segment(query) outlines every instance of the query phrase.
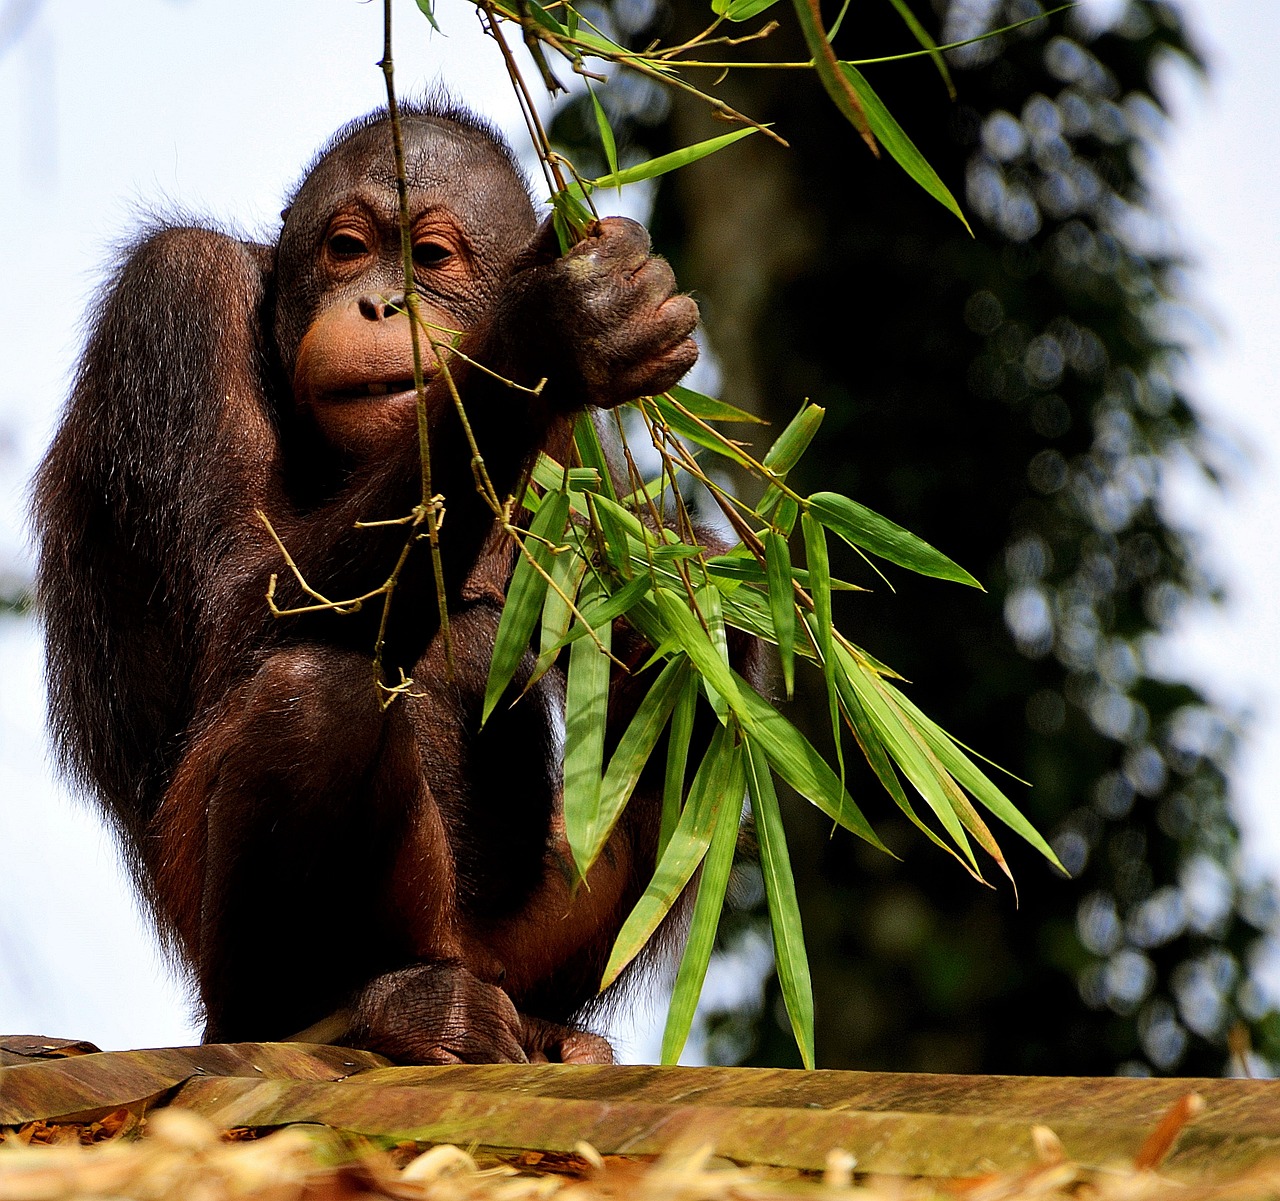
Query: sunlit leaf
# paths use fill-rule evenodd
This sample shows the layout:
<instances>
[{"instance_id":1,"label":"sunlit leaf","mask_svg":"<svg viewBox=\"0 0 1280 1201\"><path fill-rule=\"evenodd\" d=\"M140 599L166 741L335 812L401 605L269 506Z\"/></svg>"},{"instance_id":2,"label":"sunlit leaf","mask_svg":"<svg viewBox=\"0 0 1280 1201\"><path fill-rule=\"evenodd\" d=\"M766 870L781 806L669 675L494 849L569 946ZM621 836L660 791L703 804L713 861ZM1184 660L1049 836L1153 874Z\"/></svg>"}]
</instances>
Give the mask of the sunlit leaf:
<instances>
[{"instance_id":1,"label":"sunlit leaf","mask_svg":"<svg viewBox=\"0 0 1280 1201\"><path fill-rule=\"evenodd\" d=\"M645 891L624 923L613 948L601 982L602 989L612 983L649 940L682 892L705 855L712 836L716 813L722 803L733 752L733 734L728 728L717 725L709 746L696 774L680 819Z\"/></svg>"},{"instance_id":2,"label":"sunlit leaf","mask_svg":"<svg viewBox=\"0 0 1280 1201\"><path fill-rule=\"evenodd\" d=\"M992 813L1034 847L1054 865L1065 871L1055 852L1006 796L951 737L897 690L893 689L896 699L909 716L914 719L938 758L970 794Z\"/></svg>"},{"instance_id":3,"label":"sunlit leaf","mask_svg":"<svg viewBox=\"0 0 1280 1201\"><path fill-rule=\"evenodd\" d=\"M690 164L722 149L757 131L752 127L747 127L694 144L589 181L592 187L604 189L655 178Z\"/></svg>"},{"instance_id":4,"label":"sunlit leaf","mask_svg":"<svg viewBox=\"0 0 1280 1201\"><path fill-rule=\"evenodd\" d=\"M808 511L825 526L853 545L918 573L981 588L980 583L969 573L920 538L848 497L833 492L818 492L808 497Z\"/></svg>"},{"instance_id":5,"label":"sunlit leaf","mask_svg":"<svg viewBox=\"0 0 1280 1201\"><path fill-rule=\"evenodd\" d=\"M736 581L767 586L769 578L766 570L748 550L729 554L709 557L705 562L709 574L721 581ZM833 577L830 582L833 591L867 591L862 587ZM792 578L802 587L807 588L810 580L808 570L792 566Z\"/></svg>"},{"instance_id":6,"label":"sunlit leaf","mask_svg":"<svg viewBox=\"0 0 1280 1201\"><path fill-rule=\"evenodd\" d=\"M533 672L526 686L526 691L544 675L556 661L573 619L573 612L570 602L574 602L588 568L587 561L578 554L566 553L555 557L550 573L551 581L546 590L540 625L539 656Z\"/></svg>"},{"instance_id":7,"label":"sunlit leaf","mask_svg":"<svg viewBox=\"0 0 1280 1201\"><path fill-rule=\"evenodd\" d=\"M762 461L765 468L778 478L785 477L805 452L816 434L825 416L826 408L813 404L807 404L799 410L772 445Z\"/></svg>"},{"instance_id":8,"label":"sunlit leaf","mask_svg":"<svg viewBox=\"0 0 1280 1201\"><path fill-rule=\"evenodd\" d=\"M742 747L730 745L727 754L730 760L714 820L715 826L698 884L689 932L671 997L661 1048L661 1063L677 1064L688 1036L710 959L727 889L740 823L745 784Z\"/></svg>"},{"instance_id":9,"label":"sunlit leaf","mask_svg":"<svg viewBox=\"0 0 1280 1201\"><path fill-rule=\"evenodd\" d=\"M857 94L871 128L889 153L920 186L959 218L972 235L972 229L951 192L903 130L858 69L849 62L840 62L839 70Z\"/></svg>"},{"instance_id":10,"label":"sunlit leaf","mask_svg":"<svg viewBox=\"0 0 1280 1201\"><path fill-rule=\"evenodd\" d=\"M661 420L675 433L685 439L733 461L741 466L749 468L750 462L744 453L731 441L717 431L703 427L664 396L657 396L641 403L646 409L651 405Z\"/></svg>"},{"instance_id":11,"label":"sunlit leaf","mask_svg":"<svg viewBox=\"0 0 1280 1201\"><path fill-rule=\"evenodd\" d=\"M934 813L964 859L968 871L981 879L978 866L953 800L957 785L928 751L920 734L907 725L898 709L890 703L877 677L865 671L843 647L837 647L837 659L894 761Z\"/></svg>"},{"instance_id":12,"label":"sunlit leaf","mask_svg":"<svg viewBox=\"0 0 1280 1201\"><path fill-rule=\"evenodd\" d=\"M748 736L745 740L747 780L753 810L774 946L774 956L783 998L804 1066L814 1068L814 1006L810 974L794 880L779 805L766 755Z\"/></svg>"},{"instance_id":13,"label":"sunlit leaf","mask_svg":"<svg viewBox=\"0 0 1280 1201\"><path fill-rule=\"evenodd\" d=\"M659 588L655 598L662 617L681 648L689 655L703 679L733 710L739 711L742 704L738 683L723 655L685 603L673 593ZM745 691L755 695L753 689L744 683Z\"/></svg>"},{"instance_id":14,"label":"sunlit leaf","mask_svg":"<svg viewBox=\"0 0 1280 1201\"><path fill-rule=\"evenodd\" d=\"M521 554L513 573L494 643L481 720L486 721L510 683L528 647L534 627L542 610L547 587L546 579L525 554ZM558 492L546 495L531 526L524 547L545 572L551 563L552 555L547 542L555 542L561 537L568 517L569 501L567 494Z\"/></svg>"},{"instance_id":15,"label":"sunlit leaf","mask_svg":"<svg viewBox=\"0 0 1280 1201\"><path fill-rule=\"evenodd\" d=\"M668 395L691 413L706 421L714 422L766 424L763 419L719 399L711 397L681 385L677 385L668 390Z\"/></svg>"}]
</instances>

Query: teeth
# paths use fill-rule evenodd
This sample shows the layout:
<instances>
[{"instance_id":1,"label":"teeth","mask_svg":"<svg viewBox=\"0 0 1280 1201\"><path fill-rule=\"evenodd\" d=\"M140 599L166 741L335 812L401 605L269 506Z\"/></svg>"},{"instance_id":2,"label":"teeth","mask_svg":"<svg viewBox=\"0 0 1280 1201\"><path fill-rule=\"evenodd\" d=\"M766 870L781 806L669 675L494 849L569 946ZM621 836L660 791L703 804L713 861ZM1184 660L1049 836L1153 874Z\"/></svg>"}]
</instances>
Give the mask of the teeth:
<instances>
[{"instance_id":1,"label":"teeth","mask_svg":"<svg viewBox=\"0 0 1280 1201\"><path fill-rule=\"evenodd\" d=\"M381 382L377 382L368 384L368 391L370 395L386 395L388 390L386 384Z\"/></svg>"}]
</instances>

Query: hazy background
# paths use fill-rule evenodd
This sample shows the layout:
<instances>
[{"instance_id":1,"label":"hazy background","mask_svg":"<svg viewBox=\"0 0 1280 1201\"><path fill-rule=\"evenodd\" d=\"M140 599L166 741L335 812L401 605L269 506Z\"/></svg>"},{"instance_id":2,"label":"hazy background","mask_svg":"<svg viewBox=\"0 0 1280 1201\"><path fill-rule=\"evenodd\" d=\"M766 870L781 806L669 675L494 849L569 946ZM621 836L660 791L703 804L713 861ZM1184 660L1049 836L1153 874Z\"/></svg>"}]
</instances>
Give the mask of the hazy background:
<instances>
[{"instance_id":1,"label":"hazy background","mask_svg":"<svg viewBox=\"0 0 1280 1201\"><path fill-rule=\"evenodd\" d=\"M24 512L27 481L50 435L80 343L82 316L113 250L145 214L184 212L215 220L254 237L272 237L282 200L318 146L343 122L383 102L380 6L340 0L263 4L137 0L126 7L12 0L0 4L0 202L5 232L0 318L0 577L18 583L30 575ZM1181 6L1199 33L1212 70L1207 90L1179 70L1168 74L1176 118L1167 147L1151 166L1195 264L1185 325L1199 348L1188 376L1190 390L1224 436L1220 454L1236 482L1218 497L1189 471L1170 471L1165 502L1174 518L1203 532L1208 561L1231 593L1224 610L1191 614L1162 654L1231 707L1255 713L1234 782L1247 860L1280 875L1280 810L1272 783L1280 766L1280 557L1270 535L1280 524L1280 421L1271 380L1280 284L1275 114L1280 108L1280 86L1274 68L1273 4L1262 0L1193 0ZM44 739L38 632L29 616L0 616L0 1030L87 1038L109 1047L181 1043L196 1038L181 989L158 959L96 818L69 795L50 770ZM412 2L398 3L397 81L402 93L444 82L470 104L493 117L522 146L522 127L495 49L481 34L469 4L441 0L438 17L448 36L431 35ZM633 1054L644 1056L650 1043L628 1035ZM1103 21L1115 5L1088 6Z\"/></svg>"}]
</instances>

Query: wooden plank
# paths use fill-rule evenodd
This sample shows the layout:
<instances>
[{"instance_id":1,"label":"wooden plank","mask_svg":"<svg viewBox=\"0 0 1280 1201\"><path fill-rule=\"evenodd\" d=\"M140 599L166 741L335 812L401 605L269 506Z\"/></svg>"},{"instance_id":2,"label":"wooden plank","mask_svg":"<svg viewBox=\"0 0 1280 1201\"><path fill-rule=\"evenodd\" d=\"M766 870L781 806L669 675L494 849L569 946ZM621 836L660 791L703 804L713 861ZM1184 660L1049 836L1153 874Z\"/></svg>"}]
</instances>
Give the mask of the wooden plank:
<instances>
[{"instance_id":1,"label":"wooden plank","mask_svg":"<svg viewBox=\"0 0 1280 1201\"><path fill-rule=\"evenodd\" d=\"M206 1075L299 1080L338 1080L356 1071L387 1064L384 1058L366 1052L304 1044L254 1044L250 1043L87 1054L55 1059L33 1059L0 1067L0 1125L17 1126L31 1121L60 1118L92 1119L122 1107L142 1110L192 1076Z\"/></svg>"},{"instance_id":2,"label":"wooden plank","mask_svg":"<svg viewBox=\"0 0 1280 1201\"><path fill-rule=\"evenodd\" d=\"M247 1044L83 1055L0 1066L0 1126L60 1118L93 1118L125 1105L140 1111L160 1102L194 1109L221 1126L271 1127L297 1122L320 1123L392 1142L406 1140L568 1153L583 1139L605 1154L655 1155L709 1144L718 1155L739 1161L820 1170L835 1147L851 1152L864 1172L945 1177L1018 1170L1035 1162L1030 1128L1044 1124L1058 1135L1069 1158L1089 1168L1130 1161L1170 1106L1193 1090L1206 1101L1205 1112L1184 1131L1164 1166L1171 1174L1188 1178L1235 1172L1280 1153L1280 1084L1260 1081L1033 1078L715 1068L520 1066L397 1068L368 1053L296 1044Z\"/></svg>"},{"instance_id":3,"label":"wooden plank","mask_svg":"<svg viewBox=\"0 0 1280 1201\"><path fill-rule=\"evenodd\" d=\"M549 1067L390 1068L366 1072L338 1084L199 1079L183 1086L173 1103L196 1109L219 1125L270 1126L300 1121L319 1122L375 1137L567 1152L583 1139L605 1154L656 1154L710 1144L719 1155L739 1161L820 1170L834 1147L852 1152L863 1172L949 1177L1021 1169L1035 1162L1030 1127L1047 1124L1061 1139L1068 1157L1089 1167L1130 1161L1168 1107L1192 1090L1207 1100L1206 1112L1184 1133L1165 1166L1173 1174L1191 1178L1240 1168L1280 1154L1280 1097L1274 1084L1258 1081L1029 1078L703 1068Z\"/></svg>"}]
</instances>

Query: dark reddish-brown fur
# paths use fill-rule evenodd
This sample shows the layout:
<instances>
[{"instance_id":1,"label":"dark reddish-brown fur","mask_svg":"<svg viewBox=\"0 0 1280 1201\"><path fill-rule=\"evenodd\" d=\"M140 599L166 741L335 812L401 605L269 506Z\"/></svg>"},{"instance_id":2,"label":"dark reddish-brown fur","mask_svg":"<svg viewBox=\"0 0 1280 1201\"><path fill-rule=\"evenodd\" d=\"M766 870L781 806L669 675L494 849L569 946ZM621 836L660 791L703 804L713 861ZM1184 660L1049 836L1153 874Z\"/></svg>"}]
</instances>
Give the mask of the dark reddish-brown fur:
<instances>
[{"instance_id":1,"label":"dark reddish-brown fur","mask_svg":"<svg viewBox=\"0 0 1280 1201\"><path fill-rule=\"evenodd\" d=\"M404 526L356 530L356 521L404 517L420 499L419 461L406 319L388 299L403 291L388 122L377 113L339 133L295 193L277 245L255 245L203 227L158 226L138 238L100 298L67 413L35 483L52 723L64 760L112 817L163 934L197 980L209 1040L278 1039L345 1011L348 1039L410 1061L608 1058L608 1044L572 1025L595 992L610 945L653 865L658 787L646 779L588 883L571 890L559 805L563 673L557 669L479 728L480 703L512 554L475 491L462 425L431 359L427 363L433 486L446 500L442 548L458 672L446 673L429 554L418 544L399 579L385 645L385 674L412 676L414 689L383 709L370 664L381 604L345 616L326 611L273 619L264 600L273 573L282 608L308 603L254 510L263 509L313 587L338 600L378 587L404 544ZM693 363L696 310L634 222L608 221L565 257L553 253L506 147L469 113L424 107L405 114L417 288L427 318L463 332L465 353L519 384L548 383L536 399L454 359L451 365L497 491L509 494L539 447L563 454L574 413L668 387ZM610 741L615 741L648 682L620 672L612 688Z\"/></svg>"}]
</instances>

